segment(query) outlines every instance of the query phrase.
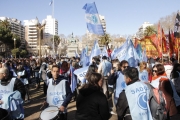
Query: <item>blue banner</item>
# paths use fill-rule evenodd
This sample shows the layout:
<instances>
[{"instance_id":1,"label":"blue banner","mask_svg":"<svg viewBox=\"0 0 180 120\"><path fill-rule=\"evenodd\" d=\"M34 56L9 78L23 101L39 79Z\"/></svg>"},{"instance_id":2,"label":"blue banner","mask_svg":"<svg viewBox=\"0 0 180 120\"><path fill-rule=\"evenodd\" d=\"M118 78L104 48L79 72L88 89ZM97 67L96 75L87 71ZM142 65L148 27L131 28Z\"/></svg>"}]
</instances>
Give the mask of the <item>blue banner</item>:
<instances>
[{"instance_id":1,"label":"blue banner","mask_svg":"<svg viewBox=\"0 0 180 120\"><path fill-rule=\"evenodd\" d=\"M96 7L95 2L93 3L86 3L83 8L84 9L86 14L85 17L87 25L87 28L90 33L92 33L100 35L104 35L104 31L100 20L99 17L99 15Z\"/></svg>"},{"instance_id":2,"label":"blue banner","mask_svg":"<svg viewBox=\"0 0 180 120\"><path fill-rule=\"evenodd\" d=\"M119 61L126 60L128 61L130 67L136 67L137 65L138 60L139 62L139 57L135 49L132 41L130 40L126 40L126 42L118 49L116 53L116 57L117 57Z\"/></svg>"}]
</instances>

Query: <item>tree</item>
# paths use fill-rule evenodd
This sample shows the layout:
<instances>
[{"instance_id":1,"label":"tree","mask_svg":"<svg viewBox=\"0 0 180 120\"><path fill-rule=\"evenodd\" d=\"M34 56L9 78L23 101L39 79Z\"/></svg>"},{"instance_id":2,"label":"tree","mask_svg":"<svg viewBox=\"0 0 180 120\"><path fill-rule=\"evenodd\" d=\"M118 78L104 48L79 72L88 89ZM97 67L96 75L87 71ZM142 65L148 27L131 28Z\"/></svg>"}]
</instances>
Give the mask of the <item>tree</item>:
<instances>
[{"instance_id":1,"label":"tree","mask_svg":"<svg viewBox=\"0 0 180 120\"><path fill-rule=\"evenodd\" d=\"M24 57L25 56L27 55L27 51L25 50L21 50L20 55Z\"/></svg>"},{"instance_id":2,"label":"tree","mask_svg":"<svg viewBox=\"0 0 180 120\"><path fill-rule=\"evenodd\" d=\"M148 26L145 28L144 35L145 36L151 36L152 34L156 34L157 32L155 30L154 26Z\"/></svg>"},{"instance_id":3,"label":"tree","mask_svg":"<svg viewBox=\"0 0 180 120\"><path fill-rule=\"evenodd\" d=\"M110 41L111 43L110 35L108 34L103 35L105 36L101 36L100 35L99 40L100 45L106 45L106 47L109 43Z\"/></svg>"},{"instance_id":4,"label":"tree","mask_svg":"<svg viewBox=\"0 0 180 120\"><path fill-rule=\"evenodd\" d=\"M0 40L2 45L3 43L11 48L13 47L13 44L14 42L12 38L13 36L11 32L11 30L9 22L7 20L1 21L0 22Z\"/></svg>"},{"instance_id":5,"label":"tree","mask_svg":"<svg viewBox=\"0 0 180 120\"><path fill-rule=\"evenodd\" d=\"M158 26L159 21L160 23L160 24L162 27L165 33L168 33L169 29L174 30L175 19L177 14L177 12L174 12L171 14L160 18L158 22L157 20L157 24L156 22L154 25L157 32Z\"/></svg>"},{"instance_id":6,"label":"tree","mask_svg":"<svg viewBox=\"0 0 180 120\"><path fill-rule=\"evenodd\" d=\"M19 52L19 48L14 48L16 49L12 49L11 52L13 56L17 56L18 55L20 51Z\"/></svg>"},{"instance_id":7,"label":"tree","mask_svg":"<svg viewBox=\"0 0 180 120\"><path fill-rule=\"evenodd\" d=\"M57 35L55 35L54 38L54 44L56 50L61 40L59 36ZM51 38L52 43L53 42L53 38Z\"/></svg>"},{"instance_id":8,"label":"tree","mask_svg":"<svg viewBox=\"0 0 180 120\"><path fill-rule=\"evenodd\" d=\"M16 48L19 48L21 45L21 41L19 36L15 34L14 33L12 37L14 41L14 37L16 39L15 44ZM14 45L14 44L13 43L13 45Z\"/></svg>"}]
</instances>

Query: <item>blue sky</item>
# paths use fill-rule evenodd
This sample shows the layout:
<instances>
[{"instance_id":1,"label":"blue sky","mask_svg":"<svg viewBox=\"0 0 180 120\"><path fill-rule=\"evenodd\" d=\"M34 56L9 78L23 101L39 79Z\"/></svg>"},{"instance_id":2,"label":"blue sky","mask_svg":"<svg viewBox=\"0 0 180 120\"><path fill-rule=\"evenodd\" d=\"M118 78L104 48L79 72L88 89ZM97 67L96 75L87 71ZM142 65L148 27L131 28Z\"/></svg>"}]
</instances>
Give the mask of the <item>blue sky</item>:
<instances>
[{"instance_id":1,"label":"blue sky","mask_svg":"<svg viewBox=\"0 0 180 120\"><path fill-rule=\"evenodd\" d=\"M87 3L95 2L99 13L100 14L105 16L107 26L106 27L108 33L113 34L127 35L136 33L136 32L143 22L147 21L151 23L155 23L162 17L169 15L173 12L177 12L180 8L179 0L122 0L55 0L55 17L59 23L59 34L63 34L68 35L72 33L72 32L76 35L81 35L85 34L86 30L85 15L85 11L81 8ZM36 16L41 20L52 14L52 9L49 5L50 0L0 0L0 16L4 16L18 19L22 21L24 20L28 20L36 18Z\"/></svg>"}]
</instances>

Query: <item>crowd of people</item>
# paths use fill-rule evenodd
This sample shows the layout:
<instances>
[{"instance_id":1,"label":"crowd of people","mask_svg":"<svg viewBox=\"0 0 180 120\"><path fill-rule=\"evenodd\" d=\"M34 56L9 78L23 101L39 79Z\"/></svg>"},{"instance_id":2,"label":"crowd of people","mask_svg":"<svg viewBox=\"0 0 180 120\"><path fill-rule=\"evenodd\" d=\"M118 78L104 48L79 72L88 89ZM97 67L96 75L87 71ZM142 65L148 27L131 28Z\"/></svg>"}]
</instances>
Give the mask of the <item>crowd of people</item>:
<instances>
[{"instance_id":1,"label":"crowd of people","mask_svg":"<svg viewBox=\"0 0 180 120\"><path fill-rule=\"evenodd\" d=\"M118 120L171 120L179 114L180 110L180 64L173 59L171 63L165 64L157 60L150 58L146 63L145 61L139 62L137 66L131 67L127 60L119 61L118 59L112 60L105 56L101 57L93 57L83 80L80 80L73 72L84 67L80 58L62 58L54 59L50 57L39 59L26 58L20 59L2 59L0 63L0 119L5 120L22 120L25 118L24 114L23 103L29 103L31 100L29 92L30 88L29 84L35 84L37 91L43 83L43 91L46 98L41 107L42 111L40 115L40 119L45 120L67 120L67 107L71 100L76 101L76 106L77 110L75 116L76 120L109 120L112 114L116 115ZM110 99L114 106L110 107L109 105ZM55 113L57 114L47 114L44 112Z\"/></svg>"}]
</instances>

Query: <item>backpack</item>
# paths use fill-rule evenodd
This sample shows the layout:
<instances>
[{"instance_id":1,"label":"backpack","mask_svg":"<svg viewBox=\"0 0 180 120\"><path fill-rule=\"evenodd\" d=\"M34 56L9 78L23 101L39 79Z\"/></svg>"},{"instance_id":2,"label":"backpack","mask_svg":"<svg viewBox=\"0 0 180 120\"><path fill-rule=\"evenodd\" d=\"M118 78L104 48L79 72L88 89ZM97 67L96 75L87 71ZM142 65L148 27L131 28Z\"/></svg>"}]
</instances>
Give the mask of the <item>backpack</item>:
<instances>
[{"instance_id":1,"label":"backpack","mask_svg":"<svg viewBox=\"0 0 180 120\"><path fill-rule=\"evenodd\" d=\"M165 100L163 92L160 90L155 88L150 84L146 84L148 87L150 91L149 100L149 105L151 113L153 120L166 120L167 118L167 112Z\"/></svg>"}]
</instances>

